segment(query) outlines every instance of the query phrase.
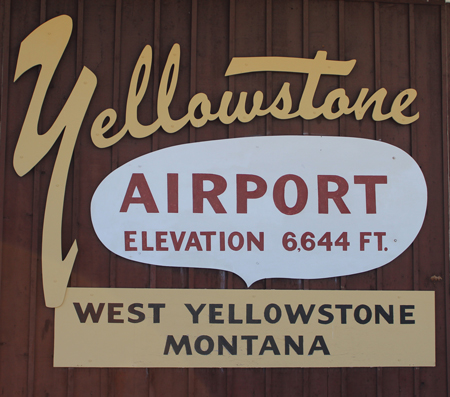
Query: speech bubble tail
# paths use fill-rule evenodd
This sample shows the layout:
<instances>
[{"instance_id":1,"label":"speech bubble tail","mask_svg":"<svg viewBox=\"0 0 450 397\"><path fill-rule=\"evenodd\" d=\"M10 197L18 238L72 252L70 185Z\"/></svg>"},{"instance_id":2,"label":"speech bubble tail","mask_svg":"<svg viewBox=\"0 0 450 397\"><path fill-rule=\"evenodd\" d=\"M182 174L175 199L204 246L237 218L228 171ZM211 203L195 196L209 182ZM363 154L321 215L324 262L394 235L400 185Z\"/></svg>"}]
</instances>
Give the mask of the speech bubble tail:
<instances>
[{"instance_id":1,"label":"speech bubble tail","mask_svg":"<svg viewBox=\"0 0 450 397\"><path fill-rule=\"evenodd\" d=\"M256 277L255 276L255 275L248 274L250 275L242 275L238 274L239 277L243 280L246 285L247 288L249 288L256 282L260 280L260 278Z\"/></svg>"}]
</instances>

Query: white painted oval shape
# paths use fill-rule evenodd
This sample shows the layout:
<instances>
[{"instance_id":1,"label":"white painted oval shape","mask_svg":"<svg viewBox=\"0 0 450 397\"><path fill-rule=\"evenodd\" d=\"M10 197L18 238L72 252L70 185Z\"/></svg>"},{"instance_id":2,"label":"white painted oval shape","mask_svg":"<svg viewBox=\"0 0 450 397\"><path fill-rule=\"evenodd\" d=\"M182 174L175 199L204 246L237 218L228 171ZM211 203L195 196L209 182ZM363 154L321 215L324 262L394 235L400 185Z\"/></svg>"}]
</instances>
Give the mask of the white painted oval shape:
<instances>
[{"instance_id":1,"label":"white painted oval shape","mask_svg":"<svg viewBox=\"0 0 450 397\"><path fill-rule=\"evenodd\" d=\"M368 271L389 263L407 249L418 233L422 225L427 205L427 187L422 173L416 162L403 150L382 142L358 138L302 136L267 136L221 140L181 145L149 153L133 160L115 170L102 181L92 198L91 209L92 222L98 237L109 250L120 256L138 262L166 266L217 269L231 271L243 278L247 285L264 278L295 278L312 279L342 276ZM283 214L274 204L273 192L276 181L283 175L297 175L305 182L308 192L307 203L301 212L291 215ZM193 174L212 174L221 176L228 183L225 191L217 197L226 213L216 213L207 199L203 199L203 213L193 213ZM328 213L318 213L318 175L336 175L348 181L348 192L341 197L350 213L342 213L335 200L328 198ZM257 175L267 183L267 191L262 197L247 199L247 213L237 213L236 174ZM143 203L130 203L126 212L120 212L133 174L143 174L159 212L148 212ZM178 213L168 213L167 174L178 174ZM386 176L386 183L372 184L375 188L375 198L368 188L371 183L355 183L355 176ZM296 184L292 180L285 185L285 205L293 208L297 198ZM298 247L290 252L282 247L283 235L288 232L295 234ZM300 240L305 232L314 233L315 248L308 251L312 244L305 234L303 247ZM343 232L347 232L347 250L336 242ZM372 203L375 199L376 213L367 213L367 199ZM255 190L256 185L249 181L239 192ZM332 192L338 187L334 182L327 182L326 190ZM212 182L203 182L203 191L212 189ZM132 196L139 198L143 193L136 188ZM260 247L249 241L254 235ZM235 233L230 245L228 240L231 233ZM327 231L321 245L317 243ZM238 250L241 239L244 245ZM322 189L321 197L327 197Z\"/></svg>"}]
</instances>

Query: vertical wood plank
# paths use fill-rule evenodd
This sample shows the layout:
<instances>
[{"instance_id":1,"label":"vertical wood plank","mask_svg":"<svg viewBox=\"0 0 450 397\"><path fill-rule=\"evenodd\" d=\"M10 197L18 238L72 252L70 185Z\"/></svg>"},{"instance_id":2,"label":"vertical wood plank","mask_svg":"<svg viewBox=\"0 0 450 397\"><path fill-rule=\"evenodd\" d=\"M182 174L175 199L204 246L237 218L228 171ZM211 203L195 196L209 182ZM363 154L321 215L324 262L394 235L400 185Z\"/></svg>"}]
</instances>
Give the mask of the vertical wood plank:
<instances>
[{"instance_id":1,"label":"vertical wood plank","mask_svg":"<svg viewBox=\"0 0 450 397\"><path fill-rule=\"evenodd\" d=\"M266 56L273 56L273 43L272 39L273 35L273 7L272 0L266 0L266 39L265 37L266 45ZM273 96L272 92L273 78L272 72L266 72L266 89L265 104L267 108L272 101ZM264 373L265 379L265 396L272 396L272 388L273 370L270 368L266 368ZM273 135L273 120L271 116L266 116L266 126L265 135ZM272 289L272 280L268 278L265 282L265 289Z\"/></svg>"},{"instance_id":2,"label":"vertical wood plank","mask_svg":"<svg viewBox=\"0 0 450 397\"><path fill-rule=\"evenodd\" d=\"M33 186L32 231L31 247L30 280L30 292L29 315L28 355L27 382L27 393L29 397L33 396L35 392L34 384L35 376L35 368L36 324L37 274L39 262L38 255L38 239L39 233L38 231L40 218L39 215L40 172L41 174L40 163L34 167L33 172L34 182ZM42 24L45 20L46 8L46 4L45 0L41 0L40 5L40 23Z\"/></svg>"},{"instance_id":3,"label":"vertical wood plank","mask_svg":"<svg viewBox=\"0 0 450 397\"><path fill-rule=\"evenodd\" d=\"M309 58L309 31L310 23L309 4L309 0L303 0L303 12L302 16L303 20L302 22L303 28L303 58ZM310 377L311 370L307 368L302 369L303 379L302 385L303 387L303 395L308 396L310 395L310 386L311 382ZM309 135L310 131L309 120L302 120L302 127L303 125L302 134L305 135ZM310 289L309 280L302 280L302 287L306 290ZM305 86L306 80L306 76L303 76L303 87Z\"/></svg>"},{"instance_id":4,"label":"vertical wood plank","mask_svg":"<svg viewBox=\"0 0 450 397\"><path fill-rule=\"evenodd\" d=\"M81 192L81 165L80 140L78 139L75 145L73 156L73 194L72 217L72 229L71 227L72 240L78 237L78 222L80 210L79 203ZM77 3L77 7L76 11L77 15L76 22L76 75L80 74L83 67L84 15L84 0L79 0ZM67 379L67 397L74 397L75 377L74 368L68 368ZM76 271L72 271L72 274L69 280L69 286L76 286L78 282Z\"/></svg>"},{"instance_id":5,"label":"vertical wood plank","mask_svg":"<svg viewBox=\"0 0 450 397\"><path fill-rule=\"evenodd\" d=\"M197 43L198 21L198 0L191 0L191 37L190 46L191 44L190 53L190 88L189 86L190 99L196 94L197 81ZM196 393L196 381L198 377L201 377L201 369L188 368L188 397L194 397ZM196 269L192 268L188 268L188 288L195 288ZM189 128L189 143L192 143L196 141L196 130L190 123Z\"/></svg>"},{"instance_id":6,"label":"vertical wood plank","mask_svg":"<svg viewBox=\"0 0 450 397\"><path fill-rule=\"evenodd\" d=\"M362 87L368 88L370 93L375 92L376 80L375 66L376 52L376 44L379 40L378 31L375 27L376 15L375 8L372 3L365 3L345 2L345 32L344 51L346 60L356 59L357 63L350 75L344 78L346 92L352 104L356 99ZM365 394L371 396L375 395L377 386L376 369L368 368L345 368L343 372L343 382L342 386L343 394L348 396ZM345 118L345 135L347 136L371 139L375 139L375 123L367 116L358 122L352 115ZM371 290L376 288L376 271L371 271L345 277L345 290Z\"/></svg>"},{"instance_id":7,"label":"vertical wood plank","mask_svg":"<svg viewBox=\"0 0 450 397\"><path fill-rule=\"evenodd\" d=\"M30 315L30 287L33 283L31 266L34 258L31 249L33 237L33 214L34 180L32 171L20 179L12 167L12 159L17 137L27 109L37 74L37 70L26 72L15 85L12 91L10 85L15 68L19 47L18 45L29 32L30 26L39 26L40 3L29 4L17 1L12 4L8 2L4 3L3 14L4 20L3 33L2 68L1 139L2 169L0 175L2 186L2 230L0 306L0 382L2 395L26 396L29 384L28 371L30 367L28 359L30 343L29 337ZM19 84L25 92L17 90Z\"/></svg>"},{"instance_id":8,"label":"vertical wood plank","mask_svg":"<svg viewBox=\"0 0 450 397\"><path fill-rule=\"evenodd\" d=\"M230 60L236 56L236 0L229 0L230 7L229 18L229 56ZM228 126L228 138L235 138L235 129L234 122ZM228 78L229 84L229 91L235 92L235 78L236 77L232 76ZM233 98L231 104L232 107L235 102Z\"/></svg>"},{"instance_id":9,"label":"vertical wood plank","mask_svg":"<svg viewBox=\"0 0 450 397\"><path fill-rule=\"evenodd\" d=\"M9 68L5 66L9 65L10 37L10 1L5 1L0 4L0 18L2 37L1 61L3 66L0 77L1 79L0 116L0 186L5 186L6 148L6 135L8 104L8 94ZM5 193L6 189L0 189L0 241L3 241L3 221L5 198ZM2 284L3 250L3 244L0 244L0 287ZM0 355L1 353L1 345L0 347ZM0 321L0 326L2 325Z\"/></svg>"},{"instance_id":10,"label":"vertical wood plank","mask_svg":"<svg viewBox=\"0 0 450 397\"><path fill-rule=\"evenodd\" d=\"M410 85L413 89L417 87L416 61L416 50L415 27L415 9L413 4L409 4L409 54L410 76ZM413 287L415 291L419 289L420 264L419 261L419 245L414 241L412 245L413 267ZM414 122L411 126L411 154L414 159L417 159L419 150L418 141L418 133L417 124ZM413 392L415 396L419 396L420 378L420 368L413 368ZM416 100L411 106L411 110L412 114L416 114L418 110Z\"/></svg>"},{"instance_id":11,"label":"vertical wood plank","mask_svg":"<svg viewBox=\"0 0 450 397\"><path fill-rule=\"evenodd\" d=\"M236 41L236 0L229 0L229 17L228 22L229 30L228 39L229 59L231 60L236 54L235 39ZM234 374L235 370L232 368L227 368L226 371L226 396L229 397L234 396L233 384L234 382ZM227 272L226 277L226 288L230 289L234 288L234 276L232 272ZM231 92L235 92L235 76L228 77L228 88ZM235 138L235 130L234 123L227 126L228 138ZM234 100L229 104L233 106L235 102Z\"/></svg>"},{"instance_id":12,"label":"vertical wood plank","mask_svg":"<svg viewBox=\"0 0 450 397\"><path fill-rule=\"evenodd\" d=\"M414 5L409 3L409 49L410 75L411 87L415 88L417 86L416 67L415 61L416 57L415 26ZM412 245L413 265L413 287L415 291L419 289L419 246L415 241ZM411 126L411 154L413 158L417 159L419 150L418 143L418 135L417 124L413 123ZM420 368L413 368L413 392L415 396L419 395L420 372ZM411 107L412 114L416 114L418 110L416 101L414 102Z\"/></svg>"},{"instance_id":13,"label":"vertical wood plank","mask_svg":"<svg viewBox=\"0 0 450 397\"><path fill-rule=\"evenodd\" d=\"M443 173L444 167L444 150L442 146L445 115L441 114L443 107L442 85L441 28L440 6L433 6L415 5L415 22L416 32L422 32L427 26L427 34L416 34L416 56L417 90L419 94L416 100L420 116L416 123L418 131L418 156L416 160L421 167L429 190L427 212L423 226L416 239L419 249L420 274L419 285L419 290L434 290L436 307L435 311L436 319L436 368L421 368L419 388L420 395L444 395L448 392L446 386L447 370L447 351L444 344L446 331L446 286L445 282L432 280L432 276L440 276L443 280L447 271L446 264L448 259L445 255L448 240L444 240L446 235L448 203L443 201L445 196L443 181L447 176Z\"/></svg>"},{"instance_id":14,"label":"vertical wood plank","mask_svg":"<svg viewBox=\"0 0 450 397\"><path fill-rule=\"evenodd\" d=\"M36 233L37 244L33 246L32 251L37 257L37 278L36 293L34 299L36 307L36 330L33 336L35 347L35 355L33 395L66 395L68 391L68 370L64 368L53 368L54 326L54 310L45 306L42 284L41 251L42 233L44 209L46 204L47 193L59 145L57 144L40 162L35 168L36 202L36 214L37 218ZM76 4L68 2L57 4L55 1L41 1L40 14L40 24L62 14L66 14L73 18L74 28L69 43L52 80L41 114L39 128L45 132L53 123L68 97L76 81L76 35L77 15ZM68 175L63 212L62 243L63 255L67 252L75 237L71 233L74 218L73 211L74 175L72 167Z\"/></svg>"},{"instance_id":15,"label":"vertical wood plank","mask_svg":"<svg viewBox=\"0 0 450 397\"><path fill-rule=\"evenodd\" d=\"M79 137L80 145L79 170L81 193L79 197L78 232L77 238L79 250L74 269L76 276L77 286L92 287L110 287L110 254L106 248L100 244L93 243L97 238L92 226L89 209L91 197L99 184L111 171L112 157L111 149L98 149L92 143L90 136L90 127L97 116L105 109L113 107L114 65L115 0L102 0L100 1L83 3L83 17L82 66L88 67L97 77L97 87L90 105L86 113L85 122L82 126ZM73 396L83 396L89 393L102 396L108 393L108 386L109 374L107 369L79 369L74 370Z\"/></svg>"},{"instance_id":16,"label":"vertical wood plank","mask_svg":"<svg viewBox=\"0 0 450 397\"><path fill-rule=\"evenodd\" d=\"M449 8L444 5L440 7L441 25L441 35L442 89L442 137L443 159L443 177L444 199L443 213L444 233L444 272L445 294L445 307L446 331L445 335L446 339L446 377L447 395L450 395L450 342L449 338L450 322L450 287L449 240L450 238L449 233L450 223L449 219L450 215L449 207L449 179L450 175L449 162L449 139L448 135L449 119L449 79L448 50L449 46L448 37L448 19L446 11ZM447 218L445 215L447 212Z\"/></svg>"},{"instance_id":17,"label":"vertical wood plank","mask_svg":"<svg viewBox=\"0 0 450 397\"><path fill-rule=\"evenodd\" d=\"M172 119L177 119L185 115L190 96L190 87L191 19L192 6L190 2L179 2L170 0L160 3L159 26L159 60L158 85L154 87L155 91L159 85L159 80L170 50L175 43L179 43L181 48L180 72L176 91L170 110ZM154 388L156 396L173 395L189 395L189 370L181 368L173 369L154 369ZM188 284L188 269L166 268L158 265L155 269L155 286L162 288L166 287L173 288L185 288ZM189 142L189 126L186 126L175 134L168 134L160 130L155 133L158 149L170 146Z\"/></svg>"},{"instance_id":18,"label":"vertical wood plank","mask_svg":"<svg viewBox=\"0 0 450 397\"><path fill-rule=\"evenodd\" d=\"M124 117L129 84L136 63L141 52L147 44L152 45L153 31L152 25L147 22L154 18L154 5L152 1L145 4L121 0L117 0L115 5L114 56L113 107L118 115L118 120L113 128L113 135L126 123ZM148 265L129 261L111 254L110 275L110 285L119 288L130 287L146 288L150 281L150 270ZM116 396L139 395L147 395L149 388L149 378L147 369L109 369L110 377L105 379L110 383L108 393L112 393ZM122 165L134 158L147 153L151 150L151 138L137 139L133 138L127 134L119 143L112 148L112 170ZM150 124L152 120L151 116L152 104L150 87L139 106L139 121L143 124Z\"/></svg>"},{"instance_id":19,"label":"vertical wood plank","mask_svg":"<svg viewBox=\"0 0 450 397\"><path fill-rule=\"evenodd\" d=\"M273 36L273 7L272 0L266 0L266 39L265 37L266 45L266 56L272 56L273 52L273 44L272 40ZM267 108L273 100L272 86L273 87L273 72L266 72L266 83L265 104ZM266 126L265 135L273 135L273 120L271 116L266 117Z\"/></svg>"},{"instance_id":20,"label":"vertical wood plank","mask_svg":"<svg viewBox=\"0 0 450 397\"><path fill-rule=\"evenodd\" d=\"M160 73L160 47L161 25L161 4L160 0L155 0L154 23L154 34L153 57L153 62L152 69L154 74L152 96L153 104L151 113L154 119L156 116L156 109L155 111L157 96L157 90ZM149 288L156 288L156 267L152 265L150 268L150 273L149 275L150 279ZM151 137L152 150L157 150L159 147L158 134L153 134ZM152 393L154 390L154 385L152 382ZM152 375L151 379L154 379L154 374L152 371Z\"/></svg>"},{"instance_id":21,"label":"vertical wood plank","mask_svg":"<svg viewBox=\"0 0 450 397\"><path fill-rule=\"evenodd\" d=\"M381 86L381 49L380 40L381 42L380 33L380 10L379 3L375 3L375 7L374 12L375 19L374 23L375 29L375 74L376 78L375 87L377 91ZM376 377L377 381L376 386L376 391L377 397L382 397L383 372L381 368L376 368ZM377 282L377 290L383 289L383 268L376 268ZM381 141L380 135L380 131L381 127L379 123L376 123L376 139Z\"/></svg>"},{"instance_id":22,"label":"vertical wood plank","mask_svg":"<svg viewBox=\"0 0 450 397\"><path fill-rule=\"evenodd\" d=\"M272 55L276 56L291 57L302 57L306 55L303 52L303 26L304 21L303 8L303 3L295 0L285 1L282 7L276 5L272 5L272 28L271 47ZM271 74L272 84L271 82L272 93L268 98L274 99L285 82L290 83L290 91L292 99L292 112L298 108L303 88L304 74L277 72ZM271 130L273 135L288 135L301 134L303 129L302 120L300 117L287 120L280 120L269 116L272 125ZM279 286L283 285L285 281L279 282L273 279L274 284Z\"/></svg>"},{"instance_id":23,"label":"vertical wood plank","mask_svg":"<svg viewBox=\"0 0 450 397\"><path fill-rule=\"evenodd\" d=\"M265 0L252 0L244 2L235 2L235 20L234 31L235 37L234 56L265 56L267 48L266 38L267 18L267 5ZM257 368L233 369L232 390L227 391L233 395L264 395L266 387L265 369ZM265 91L267 85L265 72L234 76L234 103L237 103L239 92L248 92L246 107L247 111L251 108L253 93L258 90ZM267 126L265 118L254 118L250 123L235 122L233 127L234 137L265 135ZM233 274L233 288L246 288L245 283L238 277ZM250 288L264 288L265 284L264 279L254 283ZM252 383L247 381L253 379Z\"/></svg>"},{"instance_id":24,"label":"vertical wood plank","mask_svg":"<svg viewBox=\"0 0 450 397\"><path fill-rule=\"evenodd\" d=\"M309 51L308 58L313 58L318 51L327 51L327 59L335 60L339 59L340 53L340 28L339 23L342 16L342 10L340 14L340 3L336 1L316 2L309 2ZM332 396L341 389L341 370L321 368L309 369L309 377L311 392L321 395L327 395ZM326 120L322 117L308 121L310 134L320 136L335 136L339 135L339 129L340 125L338 120ZM338 76L323 75L314 96L314 106L320 106L324 101L326 96L330 91L339 87L340 80ZM331 290L340 288L340 282L339 278L326 278L328 279L309 280L309 289L318 289ZM317 240L322 235L316 235Z\"/></svg>"},{"instance_id":25,"label":"vertical wood plank","mask_svg":"<svg viewBox=\"0 0 450 397\"><path fill-rule=\"evenodd\" d=\"M346 61L345 43L346 45L345 26L345 0L339 0L339 19L338 23L339 35L339 61ZM340 391L340 395L345 396L347 395L347 368L341 368L340 371L341 384ZM341 117L339 120L339 136L347 136L346 126L346 122L347 118ZM346 289L346 285L347 277L343 276L339 278L340 289ZM346 87L345 81L346 81L344 77L340 76L339 79L339 87L345 89Z\"/></svg>"},{"instance_id":26,"label":"vertical wood plank","mask_svg":"<svg viewBox=\"0 0 450 397\"><path fill-rule=\"evenodd\" d=\"M410 67L408 63L410 42L409 33L409 10L406 4L380 4L379 9L380 63L379 61L381 87L389 87L385 101L390 104L399 92L411 86ZM381 284L378 288L389 290L409 290L413 288L413 276L414 276L412 247L410 247L393 261L377 270L378 280ZM377 368L377 396L400 395L402 390L408 394L412 394L413 378L411 371L402 371L398 368ZM384 123L379 123L378 132L378 138L384 141L402 149L409 153L411 149L411 131L409 126L403 126L389 120ZM384 112L389 112L389 107L385 106Z\"/></svg>"}]
</instances>

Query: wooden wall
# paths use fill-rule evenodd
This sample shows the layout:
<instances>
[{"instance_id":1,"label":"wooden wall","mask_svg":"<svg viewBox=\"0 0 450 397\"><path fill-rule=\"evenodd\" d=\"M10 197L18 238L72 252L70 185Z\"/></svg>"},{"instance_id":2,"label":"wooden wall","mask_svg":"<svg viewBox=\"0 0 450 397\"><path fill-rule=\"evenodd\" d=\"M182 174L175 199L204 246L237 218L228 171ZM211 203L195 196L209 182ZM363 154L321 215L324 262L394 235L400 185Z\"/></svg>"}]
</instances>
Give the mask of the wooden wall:
<instances>
[{"instance_id":1,"label":"wooden wall","mask_svg":"<svg viewBox=\"0 0 450 397\"><path fill-rule=\"evenodd\" d=\"M450 322L448 228L448 49L450 9L441 0L365 1L321 0L77 0L1 0L0 19L2 36L1 61L0 220L0 395L5 396L253 396L448 396L450 372L449 353ZM69 285L73 286L96 287L183 288L246 288L241 279L224 271L158 267L130 262L107 251L95 235L90 219L89 204L95 188L113 169L142 154L181 143L255 135L299 134L356 136L388 142L410 153L422 168L429 190L428 208L423 228L413 245L393 262L375 271L345 277L310 281L277 279L259 281L250 288L381 290L434 290L436 294L436 368L241 369L97 369L52 367L54 312L44 305L40 261L43 215L47 191L57 151L57 146L29 173L21 178L13 171L12 156L39 70L35 68L13 83L20 42L42 22L64 13L74 20L74 32L48 93L39 125L46 132L64 104L83 66L93 70L99 82L79 137L71 167L64 211L63 242L65 253L75 237L80 249ZM224 78L225 69L233 56L275 55L313 58L318 50L327 50L329 59L358 61L349 77L323 77L316 96L319 103L330 90L343 86L353 100L363 86L373 91L384 86L388 91L388 104L403 89L413 87L419 92L411 112L420 112L419 121L404 127L390 120L374 123L368 115L360 122L349 116L332 121L319 118L311 121L258 118L247 124L236 123L226 126L214 121L199 129L188 127L173 135L162 131L142 140L127 137L110 149L97 149L90 140L90 128L95 117L108 106L116 109L122 126L129 80L136 61L145 44L150 44L154 52L151 87L141 106L139 118L145 125L154 120L158 82L172 44L181 44L181 63L179 83L171 109L174 118L184 115L191 95L204 91L217 108L223 91L261 91L273 99L284 81L290 81L294 104L299 102L305 76L280 73L260 73Z\"/></svg>"}]
</instances>

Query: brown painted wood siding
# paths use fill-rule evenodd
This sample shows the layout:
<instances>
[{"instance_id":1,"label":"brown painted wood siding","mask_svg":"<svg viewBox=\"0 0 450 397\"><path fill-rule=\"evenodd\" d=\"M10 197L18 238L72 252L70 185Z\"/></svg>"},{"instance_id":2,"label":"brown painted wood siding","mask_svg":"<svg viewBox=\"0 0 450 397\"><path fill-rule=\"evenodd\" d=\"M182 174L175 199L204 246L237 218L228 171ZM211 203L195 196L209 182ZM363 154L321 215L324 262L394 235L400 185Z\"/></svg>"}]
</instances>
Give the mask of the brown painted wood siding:
<instances>
[{"instance_id":1,"label":"brown painted wood siding","mask_svg":"<svg viewBox=\"0 0 450 397\"><path fill-rule=\"evenodd\" d=\"M1 45L0 228L0 395L5 396L375 396L448 396L450 372L449 353L450 346L448 214L448 83L450 8L439 0L392 1L294 0L187 0L0 0ZM73 17L74 32L47 95L39 127L46 132L64 104L83 66L93 70L99 82L79 137L71 166L64 210L63 235L64 253L76 237L80 249L69 284L73 286L93 287L186 288L245 288L243 280L225 271L158 267L128 261L107 251L95 235L90 219L89 204L95 188L113 169L145 153L181 143L245 136L295 134L352 136L386 141L410 153L422 168L429 189L427 214L421 232L412 246L393 262L375 271L344 277L319 280L270 279L257 282L251 288L382 290L434 290L436 294L436 368L255 369L70 369L52 367L54 312L44 304L40 261L43 215L48 186L57 152L57 146L26 176L19 178L12 168L13 153L38 73L36 68L24 74L15 84L13 80L20 42L41 23L63 13ZM411 111L420 113L419 121L404 127L390 120L376 123L368 116L359 122L351 115L330 122L322 117L308 122L299 118L285 121L264 117L245 124L235 123L228 126L214 121L199 129L187 126L174 135L159 131L152 136L141 140L127 136L111 149L97 149L91 142L90 127L97 114L110 106L118 111L118 126L122 126L129 81L138 56L146 43L153 47L152 84L142 103L139 116L142 124L149 124L156 117L155 106L159 79L172 44L181 44L180 78L171 110L174 119L185 114L190 96L204 91L217 108L223 91L263 91L266 97L274 98L284 81L290 81L294 104L298 103L305 80L304 76L281 73L260 73L224 78L225 69L233 56L288 56L313 58L318 50L328 50L328 59L358 60L349 77L323 76L316 97L319 105L328 91L343 86L352 100L363 86L373 91L384 86L388 91L388 104L402 90L413 86L419 92ZM432 276L441 276L443 281L432 281Z\"/></svg>"}]
</instances>

